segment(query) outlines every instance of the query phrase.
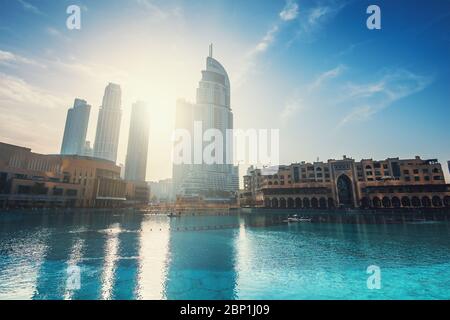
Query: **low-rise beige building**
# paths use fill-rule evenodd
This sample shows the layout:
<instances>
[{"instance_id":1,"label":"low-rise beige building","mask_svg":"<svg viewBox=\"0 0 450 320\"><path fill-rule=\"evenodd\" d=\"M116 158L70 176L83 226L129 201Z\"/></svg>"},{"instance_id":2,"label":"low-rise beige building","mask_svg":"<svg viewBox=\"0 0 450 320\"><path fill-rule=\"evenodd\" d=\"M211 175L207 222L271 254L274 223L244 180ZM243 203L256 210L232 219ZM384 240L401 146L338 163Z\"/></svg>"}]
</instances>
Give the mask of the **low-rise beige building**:
<instances>
[{"instance_id":1,"label":"low-rise beige building","mask_svg":"<svg viewBox=\"0 0 450 320\"><path fill-rule=\"evenodd\" d=\"M46 155L34 153L31 149L7 144L0 142L0 207L113 207L120 206L125 199L126 189L126 183L120 179L120 168L111 161L88 157L67 155Z\"/></svg>"},{"instance_id":2,"label":"low-rise beige building","mask_svg":"<svg viewBox=\"0 0 450 320\"><path fill-rule=\"evenodd\" d=\"M251 205L263 207L280 208L375 208L450 207L450 185L446 184L441 164L436 159L424 160L419 157L412 159L391 158L379 161L364 159L358 162L345 156L340 160L330 160L326 162L305 163L295 163L288 166L280 166L275 174L263 175L261 170L252 168L244 178L244 190L241 194L240 199L241 205Z\"/></svg>"}]
</instances>

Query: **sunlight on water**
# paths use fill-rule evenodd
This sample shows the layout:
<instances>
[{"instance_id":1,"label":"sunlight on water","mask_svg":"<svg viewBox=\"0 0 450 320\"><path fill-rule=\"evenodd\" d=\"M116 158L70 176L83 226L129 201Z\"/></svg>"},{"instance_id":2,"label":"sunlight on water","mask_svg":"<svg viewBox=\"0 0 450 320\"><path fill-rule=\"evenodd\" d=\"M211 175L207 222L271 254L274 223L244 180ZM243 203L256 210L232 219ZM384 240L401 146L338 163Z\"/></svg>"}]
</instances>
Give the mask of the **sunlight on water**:
<instances>
[{"instance_id":1,"label":"sunlight on water","mask_svg":"<svg viewBox=\"0 0 450 320\"><path fill-rule=\"evenodd\" d=\"M394 224L319 224L311 223L283 224L276 213L217 216L190 216L172 218L128 212L79 212L62 214L35 212L0 213L0 299L450 299L450 279L447 275L450 267L450 251L448 245L450 238L450 222ZM367 268L370 264L381 267L381 290L367 289ZM69 269L74 267L80 271L79 286L71 282Z\"/></svg>"},{"instance_id":2,"label":"sunlight on water","mask_svg":"<svg viewBox=\"0 0 450 320\"><path fill-rule=\"evenodd\" d=\"M102 278L101 299L108 300L113 298L113 288L115 279L116 265L118 258L117 253L118 255L119 240L118 236L120 232L120 227L118 223L114 223L107 231L107 239L105 244L104 257L104 264Z\"/></svg>"},{"instance_id":3,"label":"sunlight on water","mask_svg":"<svg viewBox=\"0 0 450 320\"><path fill-rule=\"evenodd\" d=\"M167 276L167 265L169 262L169 234L167 231L169 227L166 216L157 220L149 217L145 217L141 229L140 234L139 265L137 293L137 298L142 299L162 299L166 298L165 287L165 280ZM160 232L159 229L166 230Z\"/></svg>"}]
</instances>

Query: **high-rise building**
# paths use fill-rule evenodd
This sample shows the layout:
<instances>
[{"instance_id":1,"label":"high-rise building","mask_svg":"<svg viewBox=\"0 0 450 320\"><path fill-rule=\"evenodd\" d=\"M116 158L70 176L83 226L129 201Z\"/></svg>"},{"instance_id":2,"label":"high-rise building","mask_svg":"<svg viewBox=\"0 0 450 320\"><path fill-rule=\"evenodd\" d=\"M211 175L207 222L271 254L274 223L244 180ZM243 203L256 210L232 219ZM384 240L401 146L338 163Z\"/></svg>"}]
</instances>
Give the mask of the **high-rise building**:
<instances>
[{"instance_id":1,"label":"high-rise building","mask_svg":"<svg viewBox=\"0 0 450 320\"><path fill-rule=\"evenodd\" d=\"M146 175L147 158L148 154L149 134L150 125L149 124L149 109L146 103L142 102L136 102L132 108L128 143L125 170L125 179L132 181L145 181Z\"/></svg>"},{"instance_id":2,"label":"high-rise building","mask_svg":"<svg viewBox=\"0 0 450 320\"><path fill-rule=\"evenodd\" d=\"M99 112L94 149L94 157L108 160L116 162L119 139L122 110L121 112L121 89L119 85L111 83L109 83L105 90L102 105Z\"/></svg>"},{"instance_id":3,"label":"high-rise building","mask_svg":"<svg viewBox=\"0 0 450 320\"><path fill-rule=\"evenodd\" d=\"M85 145L91 106L84 100L79 99L75 99L73 108L70 108L67 113L66 121L63 139L60 153L63 155L83 155Z\"/></svg>"},{"instance_id":4,"label":"high-rise building","mask_svg":"<svg viewBox=\"0 0 450 320\"><path fill-rule=\"evenodd\" d=\"M233 117L230 99L230 83L228 75L225 69L217 60L212 57L212 44L209 55L206 60L206 69L202 71L202 78L198 84L196 104L192 104L182 100L177 101L176 116L176 128L188 130L191 134L193 151L196 138L194 137L195 123L200 123L202 127L202 134L209 129L216 129L221 132L223 139L222 144L223 148L222 153L215 158L221 160L212 164L207 164L203 161L195 164L194 157L194 152L191 152L192 160L190 164L174 164L173 173L175 193L179 195L212 194L218 194L237 191L239 187L238 173L232 162L232 140L227 139L227 130L233 129ZM201 147L203 151L207 143L202 143Z\"/></svg>"}]
</instances>

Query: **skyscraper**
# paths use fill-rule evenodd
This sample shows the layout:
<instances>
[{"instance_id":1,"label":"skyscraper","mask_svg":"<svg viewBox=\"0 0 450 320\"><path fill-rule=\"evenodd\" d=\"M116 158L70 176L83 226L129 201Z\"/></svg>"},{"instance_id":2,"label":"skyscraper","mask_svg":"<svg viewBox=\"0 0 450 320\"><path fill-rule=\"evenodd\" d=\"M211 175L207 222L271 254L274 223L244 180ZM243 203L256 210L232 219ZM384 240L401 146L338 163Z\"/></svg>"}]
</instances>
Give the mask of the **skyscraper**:
<instances>
[{"instance_id":1,"label":"skyscraper","mask_svg":"<svg viewBox=\"0 0 450 320\"><path fill-rule=\"evenodd\" d=\"M119 140L121 117L121 89L119 85L111 83L109 83L105 90L102 105L99 112L94 149L94 157L108 160L116 162L117 158L117 152Z\"/></svg>"},{"instance_id":2,"label":"skyscraper","mask_svg":"<svg viewBox=\"0 0 450 320\"><path fill-rule=\"evenodd\" d=\"M143 102L137 102L133 105L132 109L129 134L125 170L125 179L132 181L145 181L148 151L149 137L149 119L150 115L148 106Z\"/></svg>"},{"instance_id":3,"label":"skyscraper","mask_svg":"<svg viewBox=\"0 0 450 320\"><path fill-rule=\"evenodd\" d=\"M216 60L212 56L212 46L211 44L209 55L206 60L206 69L202 71L202 78L197 89L197 98L195 104L191 104L181 100L177 101L176 118L176 127L182 129L187 129L194 137L194 122L201 122L203 132L209 129L217 129L222 133L223 141L222 140L223 152L220 156L220 163L208 164L204 163L196 164L192 160L190 164L175 164L173 168L174 186L176 194L183 194L187 195L196 194L220 194L226 192L233 192L238 190L239 184L237 170L229 160L233 157L228 153L232 151L232 141L227 139L227 130L233 129L233 116L231 108L230 93L230 83L228 75L224 67ZM204 150L205 145L202 145L202 150Z\"/></svg>"},{"instance_id":4,"label":"skyscraper","mask_svg":"<svg viewBox=\"0 0 450 320\"><path fill-rule=\"evenodd\" d=\"M73 108L70 108L67 113L66 121L63 139L60 153L64 155L83 155L85 145L91 106L87 104L86 100L75 99Z\"/></svg>"}]
</instances>

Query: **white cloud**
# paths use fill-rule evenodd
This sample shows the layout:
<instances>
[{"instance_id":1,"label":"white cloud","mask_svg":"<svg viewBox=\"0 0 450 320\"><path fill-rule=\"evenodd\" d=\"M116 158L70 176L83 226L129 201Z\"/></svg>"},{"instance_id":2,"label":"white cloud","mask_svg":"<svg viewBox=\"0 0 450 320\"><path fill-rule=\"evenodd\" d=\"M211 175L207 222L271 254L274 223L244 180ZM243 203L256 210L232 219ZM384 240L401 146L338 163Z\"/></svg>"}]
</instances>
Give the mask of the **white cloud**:
<instances>
[{"instance_id":1,"label":"white cloud","mask_svg":"<svg viewBox=\"0 0 450 320\"><path fill-rule=\"evenodd\" d=\"M340 122L339 127L353 121L364 120L368 119L373 115L382 110L389 107L394 103L399 100L424 90L433 81L432 77L417 75L407 70L397 69L386 73L379 80L375 82L364 84L348 84L344 92L345 96L343 102L357 104Z\"/></svg>"},{"instance_id":2,"label":"white cloud","mask_svg":"<svg viewBox=\"0 0 450 320\"><path fill-rule=\"evenodd\" d=\"M0 50L0 64L8 65L19 64L24 64L38 66L44 68L46 67L42 64L36 61L22 56L11 52L7 51Z\"/></svg>"},{"instance_id":3,"label":"white cloud","mask_svg":"<svg viewBox=\"0 0 450 320\"><path fill-rule=\"evenodd\" d=\"M337 77L341 75L342 73L346 68L344 65L340 65L330 70L326 71L319 75L313 83L309 86L309 90L311 91L320 88L323 84L325 82L329 80Z\"/></svg>"},{"instance_id":4,"label":"white cloud","mask_svg":"<svg viewBox=\"0 0 450 320\"><path fill-rule=\"evenodd\" d=\"M49 108L49 109L61 107L64 103L65 100L55 96L39 88L28 83L22 79L2 73L0 73L0 101L4 107L6 105L12 108L20 107L18 106L29 108L34 107Z\"/></svg>"},{"instance_id":5,"label":"white cloud","mask_svg":"<svg viewBox=\"0 0 450 320\"><path fill-rule=\"evenodd\" d=\"M265 35L249 54L250 56L256 54L265 52L274 41L277 33L279 29L278 25L275 25L267 31Z\"/></svg>"},{"instance_id":6,"label":"white cloud","mask_svg":"<svg viewBox=\"0 0 450 320\"><path fill-rule=\"evenodd\" d=\"M163 9L159 6L155 4L153 0L136 0L137 3L144 8L154 17L160 19L166 19L170 17L178 17L182 15L182 11L181 7L177 6L169 9Z\"/></svg>"},{"instance_id":7,"label":"white cloud","mask_svg":"<svg viewBox=\"0 0 450 320\"><path fill-rule=\"evenodd\" d=\"M315 39L317 33L327 22L338 14L347 4L347 2L345 2L334 0L330 0L321 3L321 4L304 11L304 12L299 19L300 25L293 37L287 44L288 47L297 40L301 38L305 40L311 41Z\"/></svg>"},{"instance_id":8,"label":"white cloud","mask_svg":"<svg viewBox=\"0 0 450 320\"><path fill-rule=\"evenodd\" d=\"M286 21L295 20L293 19L297 18L299 11L299 7L297 3L291 0L288 0L285 6L281 12L279 14L281 20Z\"/></svg>"},{"instance_id":9,"label":"white cloud","mask_svg":"<svg viewBox=\"0 0 450 320\"><path fill-rule=\"evenodd\" d=\"M71 39L60 31L52 27L47 27L46 30L47 33L52 36L56 38L58 38L66 42L70 42L71 40Z\"/></svg>"},{"instance_id":10,"label":"white cloud","mask_svg":"<svg viewBox=\"0 0 450 320\"><path fill-rule=\"evenodd\" d=\"M298 111L307 109L308 102L312 101L316 92L316 91L320 90L324 83L329 80L333 79L341 75L346 68L344 65L339 65L332 69L326 71L317 76L311 85L297 88L291 96L287 101L280 115L281 121L286 121L297 113Z\"/></svg>"},{"instance_id":11,"label":"white cloud","mask_svg":"<svg viewBox=\"0 0 450 320\"><path fill-rule=\"evenodd\" d=\"M237 88L244 83L249 74L254 68L256 64L256 61L260 55L266 52L274 43L283 23L296 19L298 15L298 4L291 0L287 0L287 1L283 9L278 13L279 17L275 23L268 29L260 41L255 44L247 53L244 57L243 62L240 68L236 73L236 76L234 82Z\"/></svg>"},{"instance_id":12,"label":"white cloud","mask_svg":"<svg viewBox=\"0 0 450 320\"><path fill-rule=\"evenodd\" d=\"M25 10L31 12L35 14L42 15L44 15L45 14L41 11L35 6L24 0L17 0L17 2L19 2Z\"/></svg>"},{"instance_id":13,"label":"white cloud","mask_svg":"<svg viewBox=\"0 0 450 320\"><path fill-rule=\"evenodd\" d=\"M312 8L309 13L307 21L310 26L314 26L318 24L324 17L332 11L331 7L325 6L317 6L319 7Z\"/></svg>"},{"instance_id":14,"label":"white cloud","mask_svg":"<svg viewBox=\"0 0 450 320\"><path fill-rule=\"evenodd\" d=\"M280 115L280 119L284 122L288 121L289 119L293 117L296 113L305 108L305 103L303 98L301 98L299 94L295 94L287 101Z\"/></svg>"}]
</instances>

